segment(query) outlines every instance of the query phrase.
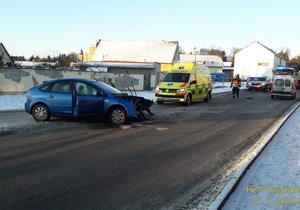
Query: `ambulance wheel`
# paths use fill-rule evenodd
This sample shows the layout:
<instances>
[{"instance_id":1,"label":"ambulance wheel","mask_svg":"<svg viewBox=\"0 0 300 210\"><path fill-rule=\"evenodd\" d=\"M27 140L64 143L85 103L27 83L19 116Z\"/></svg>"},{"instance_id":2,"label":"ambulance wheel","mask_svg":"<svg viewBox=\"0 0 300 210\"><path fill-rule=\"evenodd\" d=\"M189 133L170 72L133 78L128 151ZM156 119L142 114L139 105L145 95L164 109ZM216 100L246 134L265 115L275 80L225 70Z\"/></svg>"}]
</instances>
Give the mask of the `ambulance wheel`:
<instances>
[{"instance_id":1,"label":"ambulance wheel","mask_svg":"<svg viewBox=\"0 0 300 210\"><path fill-rule=\"evenodd\" d=\"M190 94L189 93L186 99L185 104L186 106L190 106L192 102L192 98Z\"/></svg>"},{"instance_id":2,"label":"ambulance wheel","mask_svg":"<svg viewBox=\"0 0 300 210\"><path fill-rule=\"evenodd\" d=\"M212 97L210 92L209 92L206 97L205 99L204 97L204 102L209 102L209 99L210 101Z\"/></svg>"},{"instance_id":3,"label":"ambulance wheel","mask_svg":"<svg viewBox=\"0 0 300 210\"><path fill-rule=\"evenodd\" d=\"M158 99L157 104L159 104L160 105L164 103L164 101L159 101Z\"/></svg>"}]
</instances>

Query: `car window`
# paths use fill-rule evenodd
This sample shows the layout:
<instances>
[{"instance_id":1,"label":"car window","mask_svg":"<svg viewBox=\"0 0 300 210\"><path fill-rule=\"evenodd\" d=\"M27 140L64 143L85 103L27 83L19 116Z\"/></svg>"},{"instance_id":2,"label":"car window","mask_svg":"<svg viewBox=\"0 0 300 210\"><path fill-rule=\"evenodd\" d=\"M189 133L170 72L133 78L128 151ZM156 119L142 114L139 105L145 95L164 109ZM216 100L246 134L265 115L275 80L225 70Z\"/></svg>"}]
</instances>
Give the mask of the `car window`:
<instances>
[{"instance_id":1,"label":"car window","mask_svg":"<svg viewBox=\"0 0 300 210\"><path fill-rule=\"evenodd\" d=\"M196 76L195 74L191 74L191 80L189 81L196 81L197 83Z\"/></svg>"},{"instance_id":2,"label":"car window","mask_svg":"<svg viewBox=\"0 0 300 210\"><path fill-rule=\"evenodd\" d=\"M70 82L68 81L59 81L55 83L54 84L51 89L51 92L66 93L71 93L72 91L72 87Z\"/></svg>"},{"instance_id":3,"label":"car window","mask_svg":"<svg viewBox=\"0 0 300 210\"><path fill-rule=\"evenodd\" d=\"M248 76L247 81L253 81L254 79L254 77L249 77Z\"/></svg>"},{"instance_id":4,"label":"car window","mask_svg":"<svg viewBox=\"0 0 300 210\"><path fill-rule=\"evenodd\" d=\"M264 77L256 77L252 80L257 81L266 81L266 78Z\"/></svg>"},{"instance_id":5,"label":"car window","mask_svg":"<svg viewBox=\"0 0 300 210\"><path fill-rule=\"evenodd\" d=\"M115 88L110 85L107 84L102 82L94 81L93 80L93 84L100 88L103 92L110 94L118 94L122 93L122 92Z\"/></svg>"},{"instance_id":6,"label":"car window","mask_svg":"<svg viewBox=\"0 0 300 210\"><path fill-rule=\"evenodd\" d=\"M88 84L81 82L75 82L75 88L77 95L84 96L96 96L98 91L97 90L97 89Z\"/></svg>"},{"instance_id":7,"label":"car window","mask_svg":"<svg viewBox=\"0 0 300 210\"><path fill-rule=\"evenodd\" d=\"M284 80L282 79L276 79L275 81L275 85L278 86L283 86L284 82Z\"/></svg>"},{"instance_id":8,"label":"car window","mask_svg":"<svg viewBox=\"0 0 300 210\"><path fill-rule=\"evenodd\" d=\"M288 79L286 79L285 82L285 86L287 87L291 86L291 81Z\"/></svg>"},{"instance_id":9,"label":"car window","mask_svg":"<svg viewBox=\"0 0 300 210\"><path fill-rule=\"evenodd\" d=\"M45 85L41 87L40 86L40 90L45 91L49 91L49 88L50 84L46 84L48 85Z\"/></svg>"}]
</instances>

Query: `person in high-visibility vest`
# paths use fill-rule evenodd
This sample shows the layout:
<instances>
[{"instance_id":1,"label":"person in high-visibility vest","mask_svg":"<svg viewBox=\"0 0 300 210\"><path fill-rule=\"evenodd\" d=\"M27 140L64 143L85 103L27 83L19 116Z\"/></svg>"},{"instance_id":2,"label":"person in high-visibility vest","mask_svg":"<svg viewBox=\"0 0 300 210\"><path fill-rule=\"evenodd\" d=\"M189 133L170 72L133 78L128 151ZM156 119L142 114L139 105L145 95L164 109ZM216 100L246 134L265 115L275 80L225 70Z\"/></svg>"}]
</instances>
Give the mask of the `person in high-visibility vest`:
<instances>
[{"instance_id":1,"label":"person in high-visibility vest","mask_svg":"<svg viewBox=\"0 0 300 210\"><path fill-rule=\"evenodd\" d=\"M239 74L235 75L237 76L232 80L230 87L232 87L232 91L233 97L234 99L236 95L237 99L239 96L239 87L241 87L241 81L239 77Z\"/></svg>"}]
</instances>

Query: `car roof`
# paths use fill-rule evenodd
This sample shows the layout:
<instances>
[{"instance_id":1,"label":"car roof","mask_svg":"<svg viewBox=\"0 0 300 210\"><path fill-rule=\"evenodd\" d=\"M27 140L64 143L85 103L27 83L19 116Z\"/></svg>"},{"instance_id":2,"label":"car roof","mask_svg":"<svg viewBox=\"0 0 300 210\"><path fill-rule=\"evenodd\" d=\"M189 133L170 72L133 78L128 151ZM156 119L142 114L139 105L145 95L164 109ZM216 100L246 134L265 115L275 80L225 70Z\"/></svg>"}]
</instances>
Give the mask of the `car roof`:
<instances>
[{"instance_id":1,"label":"car roof","mask_svg":"<svg viewBox=\"0 0 300 210\"><path fill-rule=\"evenodd\" d=\"M62 78L60 79L56 79L45 81L47 82L51 82L64 81L68 80L79 81L86 81L90 82L95 81L95 80L83 78Z\"/></svg>"}]
</instances>

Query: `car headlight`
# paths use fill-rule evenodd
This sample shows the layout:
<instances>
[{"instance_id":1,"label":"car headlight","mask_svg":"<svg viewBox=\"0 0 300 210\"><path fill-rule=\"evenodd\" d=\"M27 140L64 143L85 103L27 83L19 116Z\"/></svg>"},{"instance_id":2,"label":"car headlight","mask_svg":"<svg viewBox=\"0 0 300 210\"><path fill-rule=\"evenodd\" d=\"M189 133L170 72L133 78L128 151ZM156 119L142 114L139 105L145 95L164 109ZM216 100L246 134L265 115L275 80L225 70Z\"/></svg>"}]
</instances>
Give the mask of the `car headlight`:
<instances>
[{"instance_id":1,"label":"car headlight","mask_svg":"<svg viewBox=\"0 0 300 210\"><path fill-rule=\"evenodd\" d=\"M182 89L178 89L177 92L186 92L186 88L180 88Z\"/></svg>"},{"instance_id":2,"label":"car headlight","mask_svg":"<svg viewBox=\"0 0 300 210\"><path fill-rule=\"evenodd\" d=\"M160 91L159 88L156 88L155 91L159 92Z\"/></svg>"},{"instance_id":3,"label":"car headlight","mask_svg":"<svg viewBox=\"0 0 300 210\"><path fill-rule=\"evenodd\" d=\"M263 85L263 86L267 84L264 82L260 84Z\"/></svg>"}]
</instances>

